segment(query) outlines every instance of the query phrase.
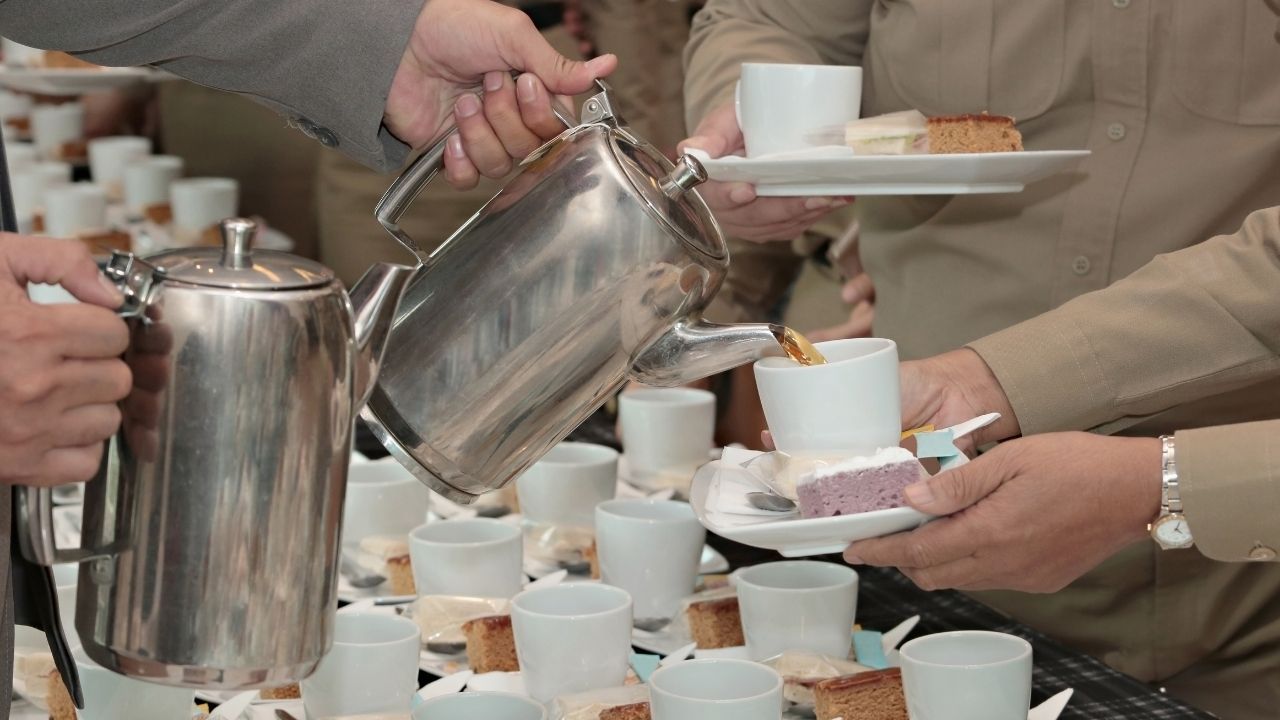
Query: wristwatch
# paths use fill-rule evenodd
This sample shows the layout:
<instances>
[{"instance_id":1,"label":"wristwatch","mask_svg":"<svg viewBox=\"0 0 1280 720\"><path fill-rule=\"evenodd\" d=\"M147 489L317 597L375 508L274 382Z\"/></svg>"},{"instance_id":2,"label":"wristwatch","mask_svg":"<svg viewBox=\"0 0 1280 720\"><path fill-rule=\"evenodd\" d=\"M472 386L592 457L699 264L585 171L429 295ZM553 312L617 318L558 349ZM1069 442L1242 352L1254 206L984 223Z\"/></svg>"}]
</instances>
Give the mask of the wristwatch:
<instances>
[{"instance_id":1,"label":"wristwatch","mask_svg":"<svg viewBox=\"0 0 1280 720\"><path fill-rule=\"evenodd\" d=\"M1154 521L1148 525L1148 529L1156 543L1164 550L1190 548L1194 541L1186 517L1182 514L1182 510L1173 436L1162 436L1161 487L1161 506L1160 513Z\"/></svg>"}]
</instances>

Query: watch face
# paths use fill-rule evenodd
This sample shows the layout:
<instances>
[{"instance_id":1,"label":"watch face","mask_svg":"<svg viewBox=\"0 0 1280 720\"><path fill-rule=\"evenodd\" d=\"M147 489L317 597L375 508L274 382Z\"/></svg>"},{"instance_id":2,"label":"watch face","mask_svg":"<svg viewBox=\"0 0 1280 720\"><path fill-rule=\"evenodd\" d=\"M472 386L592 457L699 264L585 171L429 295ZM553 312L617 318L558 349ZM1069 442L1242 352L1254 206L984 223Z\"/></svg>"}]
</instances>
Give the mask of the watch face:
<instances>
[{"instance_id":1,"label":"watch face","mask_svg":"<svg viewBox=\"0 0 1280 720\"><path fill-rule=\"evenodd\" d=\"M1174 548L1181 548L1188 547L1192 544L1193 539L1186 519L1180 515L1171 515L1161 518L1155 529L1156 537L1163 546Z\"/></svg>"}]
</instances>

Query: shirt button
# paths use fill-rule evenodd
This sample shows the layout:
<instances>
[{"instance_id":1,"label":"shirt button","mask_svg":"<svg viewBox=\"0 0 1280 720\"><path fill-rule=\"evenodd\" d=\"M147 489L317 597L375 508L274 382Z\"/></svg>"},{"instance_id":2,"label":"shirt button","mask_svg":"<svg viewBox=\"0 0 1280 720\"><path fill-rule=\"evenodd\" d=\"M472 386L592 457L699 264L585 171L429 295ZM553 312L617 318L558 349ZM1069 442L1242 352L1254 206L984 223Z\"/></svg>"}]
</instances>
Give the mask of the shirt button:
<instances>
[{"instance_id":1,"label":"shirt button","mask_svg":"<svg viewBox=\"0 0 1280 720\"><path fill-rule=\"evenodd\" d=\"M1118 141L1122 139L1126 136L1127 130L1124 124L1116 122L1107 126L1107 134L1110 139L1114 141Z\"/></svg>"},{"instance_id":2,"label":"shirt button","mask_svg":"<svg viewBox=\"0 0 1280 720\"><path fill-rule=\"evenodd\" d=\"M1262 545L1257 545L1249 552L1248 559L1254 561L1271 561L1276 559L1277 555L1276 551L1269 547Z\"/></svg>"},{"instance_id":3,"label":"shirt button","mask_svg":"<svg viewBox=\"0 0 1280 720\"><path fill-rule=\"evenodd\" d=\"M1082 276L1088 274L1091 268L1091 263L1089 259L1082 255L1075 258L1072 263L1072 269L1075 274Z\"/></svg>"},{"instance_id":4,"label":"shirt button","mask_svg":"<svg viewBox=\"0 0 1280 720\"><path fill-rule=\"evenodd\" d=\"M1112 0L1114 7L1119 9L1123 9L1127 8L1130 4L1130 0Z\"/></svg>"},{"instance_id":5,"label":"shirt button","mask_svg":"<svg viewBox=\"0 0 1280 720\"><path fill-rule=\"evenodd\" d=\"M315 136L318 141L325 146L330 148L337 147L339 143L337 136L333 132L326 128L317 128L315 131Z\"/></svg>"}]
</instances>

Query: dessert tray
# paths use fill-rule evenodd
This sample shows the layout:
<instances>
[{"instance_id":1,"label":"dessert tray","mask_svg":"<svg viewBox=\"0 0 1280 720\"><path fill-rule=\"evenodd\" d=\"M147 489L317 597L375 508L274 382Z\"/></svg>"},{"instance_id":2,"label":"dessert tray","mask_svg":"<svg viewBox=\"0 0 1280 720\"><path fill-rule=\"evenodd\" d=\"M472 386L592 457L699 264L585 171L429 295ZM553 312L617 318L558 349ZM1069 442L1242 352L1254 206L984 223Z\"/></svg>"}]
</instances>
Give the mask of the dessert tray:
<instances>
[{"instance_id":1,"label":"dessert tray","mask_svg":"<svg viewBox=\"0 0 1280 720\"><path fill-rule=\"evenodd\" d=\"M1091 152L1087 150L1068 150L919 155L857 155L847 146L831 146L752 159L739 156L712 158L697 148L688 151L700 160L712 180L754 183L758 196L844 196L1009 193L1022 191L1028 184L1072 169Z\"/></svg>"},{"instance_id":2,"label":"dessert tray","mask_svg":"<svg viewBox=\"0 0 1280 720\"><path fill-rule=\"evenodd\" d=\"M16 91L49 95L67 96L131 85L144 82L155 82L174 77L156 69L141 67L131 67L88 69L0 67L0 86Z\"/></svg>"}]
</instances>

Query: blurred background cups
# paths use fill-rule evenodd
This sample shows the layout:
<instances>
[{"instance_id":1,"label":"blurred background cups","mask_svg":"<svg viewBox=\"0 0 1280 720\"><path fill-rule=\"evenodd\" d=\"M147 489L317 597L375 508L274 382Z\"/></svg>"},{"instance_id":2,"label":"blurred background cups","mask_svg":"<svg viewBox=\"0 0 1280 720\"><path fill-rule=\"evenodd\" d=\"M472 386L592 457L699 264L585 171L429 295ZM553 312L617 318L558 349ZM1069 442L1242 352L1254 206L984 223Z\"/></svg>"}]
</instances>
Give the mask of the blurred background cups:
<instances>
[{"instance_id":1,"label":"blurred background cups","mask_svg":"<svg viewBox=\"0 0 1280 720\"><path fill-rule=\"evenodd\" d=\"M376 461L352 462L349 469L343 516L343 546L354 550L365 537L384 535L405 536L425 522L429 506L430 490L392 458L388 457Z\"/></svg>"},{"instance_id":2,"label":"blurred background cups","mask_svg":"<svg viewBox=\"0 0 1280 720\"><path fill-rule=\"evenodd\" d=\"M14 208L20 233L45 233L44 217L45 193L50 187L70 183L71 169L70 164L58 162L38 162L13 169L10 174Z\"/></svg>"},{"instance_id":3,"label":"blurred background cups","mask_svg":"<svg viewBox=\"0 0 1280 720\"><path fill-rule=\"evenodd\" d=\"M743 63L737 93L737 113L744 139L747 156L752 157L806 149L814 144L808 138L813 132L835 129L838 137L843 137L845 124L859 117L862 88L862 68L848 66L758 63Z\"/></svg>"},{"instance_id":4,"label":"blurred background cups","mask_svg":"<svg viewBox=\"0 0 1280 720\"><path fill-rule=\"evenodd\" d=\"M601 503L596 509L597 550L603 582L626 590L633 598L635 619L638 625L645 626L656 620L669 620L680 611L682 599L693 593L706 532L687 503L666 500L618 499Z\"/></svg>"},{"instance_id":5,"label":"blurred background cups","mask_svg":"<svg viewBox=\"0 0 1280 720\"><path fill-rule=\"evenodd\" d=\"M83 234L101 232L107 228L107 196L103 189L91 183L73 183L48 188L44 194L44 234L58 238L74 238Z\"/></svg>"},{"instance_id":6,"label":"blurred background cups","mask_svg":"<svg viewBox=\"0 0 1280 720\"><path fill-rule=\"evenodd\" d=\"M88 155L91 176L94 182L105 190L110 200L118 201L124 198L124 189L123 185L125 169L132 163L147 157L151 154L151 141L145 137L127 136L112 136L93 139L88 142Z\"/></svg>"},{"instance_id":7,"label":"blurred background cups","mask_svg":"<svg viewBox=\"0 0 1280 720\"><path fill-rule=\"evenodd\" d=\"M1031 700L1032 648L1024 639L1008 634L984 631L957 631L924 636L908 642L900 648L902 678L909 714L912 720L1024 720L1027 716Z\"/></svg>"},{"instance_id":8,"label":"blurred background cups","mask_svg":"<svg viewBox=\"0 0 1280 720\"><path fill-rule=\"evenodd\" d=\"M559 695L622 685L626 677L631 649L632 615L631 597L623 590L606 585L590 583L568 583L534 589L521 593L512 600L512 621L518 659L526 689L531 697L544 703Z\"/></svg>"},{"instance_id":9,"label":"blurred background cups","mask_svg":"<svg viewBox=\"0 0 1280 720\"><path fill-rule=\"evenodd\" d=\"M781 717L783 698L783 680L777 672L767 666L749 661L728 659L707 659L686 661L659 668L649 679L652 720L777 720Z\"/></svg>"},{"instance_id":10,"label":"blurred background cups","mask_svg":"<svg viewBox=\"0 0 1280 720\"><path fill-rule=\"evenodd\" d=\"M32 143L22 142L5 142L5 151L7 166L11 172L25 168L38 161L38 153Z\"/></svg>"},{"instance_id":11,"label":"blurred background cups","mask_svg":"<svg viewBox=\"0 0 1280 720\"><path fill-rule=\"evenodd\" d=\"M857 573L849 567L833 563L810 561L780 561L743 568L733 575L738 592L741 617L749 657L753 660L763 660L789 650L803 650L838 658L848 658L851 648L851 637L856 608L858 585Z\"/></svg>"},{"instance_id":12,"label":"blurred background cups","mask_svg":"<svg viewBox=\"0 0 1280 720\"><path fill-rule=\"evenodd\" d=\"M79 720L171 720L191 717L194 700L193 690L156 684L130 678L106 669L91 660L82 648L75 648L74 655L85 700L85 708L79 712Z\"/></svg>"},{"instance_id":13,"label":"blurred background cups","mask_svg":"<svg viewBox=\"0 0 1280 720\"><path fill-rule=\"evenodd\" d=\"M77 159L83 156L78 145L84 140L84 108L79 102L73 102L56 105L38 105L31 111L31 127L33 141L42 158L53 160Z\"/></svg>"},{"instance_id":14,"label":"blurred background cups","mask_svg":"<svg viewBox=\"0 0 1280 720\"><path fill-rule=\"evenodd\" d=\"M534 700L517 694L501 692L465 692L445 695L428 700L416 706L412 713L412 720L545 720L547 713L543 706Z\"/></svg>"},{"instance_id":15,"label":"blurred background cups","mask_svg":"<svg viewBox=\"0 0 1280 720\"><path fill-rule=\"evenodd\" d=\"M897 349L894 341L877 338L860 338L825 342L815 345L827 359L827 364L804 367L786 358L766 358L755 363L754 371L766 419L777 449L791 455L869 455L881 448L898 446L902 434Z\"/></svg>"},{"instance_id":16,"label":"blurred background cups","mask_svg":"<svg viewBox=\"0 0 1280 720\"><path fill-rule=\"evenodd\" d=\"M417 687L420 640L420 628L412 621L401 616L367 613L340 613L335 617L333 646L320 662L314 673L300 683L306 717L313 718L383 713L402 715L408 712ZM191 709L189 704L184 715L174 715L167 719L190 717Z\"/></svg>"},{"instance_id":17,"label":"blurred background cups","mask_svg":"<svg viewBox=\"0 0 1280 720\"><path fill-rule=\"evenodd\" d=\"M521 530L516 526L492 519L477 518L434 522L417 527L409 535L410 554L416 590L419 595L446 595L488 598L510 598L522 590L524 576Z\"/></svg>"},{"instance_id":18,"label":"blurred background cups","mask_svg":"<svg viewBox=\"0 0 1280 720\"><path fill-rule=\"evenodd\" d=\"M134 161L124 169L123 177L124 199L126 210L132 217L145 217L157 222L168 222L172 215L170 203L171 185L180 178L183 170L183 161L180 157L169 155L156 155Z\"/></svg>"},{"instance_id":19,"label":"blurred background cups","mask_svg":"<svg viewBox=\"0 0 1280 720\"><path fill-rule=\"evenodd\" d=\"M224 219L238 215L238 182L230 178L202 177L177 180L170 185L170 200L173 216L174 238L179 245L219 244L216 225Z\"/></svg>"},{"instance_id":20,"label":"blurred background cups","mask_svg":"<svg viewBox=\"0 0 1280 720\"><path fill-rule=\"evenodd\" d=\"M33 67L41 64L44 54L44 50L22 45L7 38L1 38L0 45L3 53L4 65L11 67Z\"/></svg>"},{"instance_id":21,"label":"blurred background cups","mask_svg":"<svg viewBox=\"0 0 1280 720\"><path fill-rule=\"evenodd\" d=\"M643 388L624 392L619 399L619 421L629 477L642 485L651 486L660 482L663 476L679 477L682 485L678 490L685 491L696 469L707 462L714 442L715 412L715 395L708 391L689 388Z\"/></svg>"}]
</instances>

